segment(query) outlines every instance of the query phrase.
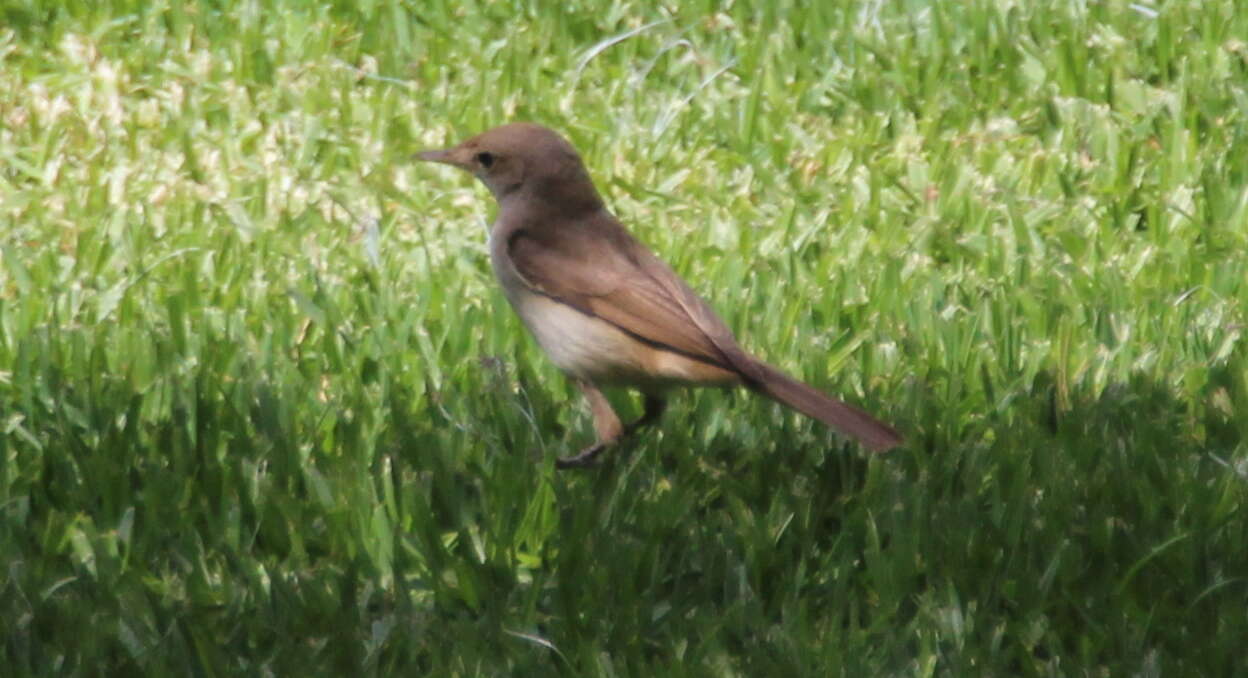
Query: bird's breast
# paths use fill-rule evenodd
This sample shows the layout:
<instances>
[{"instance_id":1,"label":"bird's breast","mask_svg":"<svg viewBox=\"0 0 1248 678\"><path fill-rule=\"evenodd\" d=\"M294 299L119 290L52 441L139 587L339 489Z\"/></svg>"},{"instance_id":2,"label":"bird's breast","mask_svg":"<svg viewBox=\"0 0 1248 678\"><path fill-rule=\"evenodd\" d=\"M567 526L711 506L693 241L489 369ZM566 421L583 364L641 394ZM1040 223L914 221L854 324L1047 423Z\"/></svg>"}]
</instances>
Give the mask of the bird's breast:
<instances>
[{"instance_id":1,"label":"bird's breast","mask_svg":"<svg viewBox=\"0 0 1248 678\"><path fill-rule=\"evenodd\" d=\"M492 266L510 304L553 363L570 376L601 384L624 384L654 390L680 383L729 384L739 381L736 374L641 341L608 322L531 288L512 265L502 238L491 237L490 248Z\"/></svg>"},{"instance_id":2,"label":"bird's breast","mask_svg":"<svg viewBox=\"0 0 1248 678\"><path fill-rule=\"evenodd\" d=\"M490 249L492 267L510 304L554 364L569 375L594 381L621 378L643 371L640 356L636 355L638 342L603 320L584 313L534 290L527 284L512 265L502 238L491 238Z\"/></svg>"}]
</instances>

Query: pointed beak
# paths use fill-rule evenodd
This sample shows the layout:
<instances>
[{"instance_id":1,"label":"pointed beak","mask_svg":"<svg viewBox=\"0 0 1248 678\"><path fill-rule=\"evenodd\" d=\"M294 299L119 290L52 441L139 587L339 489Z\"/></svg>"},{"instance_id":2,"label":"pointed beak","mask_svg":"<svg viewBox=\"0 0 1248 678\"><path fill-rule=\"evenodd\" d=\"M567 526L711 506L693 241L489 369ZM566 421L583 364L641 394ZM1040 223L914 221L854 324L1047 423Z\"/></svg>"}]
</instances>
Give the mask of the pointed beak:
<instances>
[{"instance_id":1,"label":"pointed beak","mask_svg":"<svg viewBox=\"0 0 1248 678\"><path fill-rule=\"evenodd\" d=\"M411 157L414 160L433 162L450 165L464 169L469 169L466 163L460 158L456 148L449 149L428 150L417 153Z\"/></svg>"},{"instance_id":2,"label":"pointed beak","mask_svg":"<svg viewBox=\"0 0 1248 678\"><path fill-rule=\"evenodd\" d=\"M451 162L449 158L449 150L427 150L416 153L412 157L413 160L418 160L443 163L449 164Z\"/></svg>"}]
</instances>

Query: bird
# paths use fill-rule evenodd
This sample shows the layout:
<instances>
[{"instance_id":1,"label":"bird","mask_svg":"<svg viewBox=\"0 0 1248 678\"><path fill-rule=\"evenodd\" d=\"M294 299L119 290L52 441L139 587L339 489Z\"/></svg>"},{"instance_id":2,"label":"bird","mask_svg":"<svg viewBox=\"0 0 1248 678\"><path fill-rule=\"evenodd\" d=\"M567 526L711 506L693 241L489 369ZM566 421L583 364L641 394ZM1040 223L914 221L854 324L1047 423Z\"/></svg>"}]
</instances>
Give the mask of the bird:
<instances>
[{"instance_id":1,"label":"bird","mask_svg":"<svg viewBox=\"0 0 1248 678\"><path fill-rule=\"evenodd\" d=\"M413 159L452 166L471 173L487 187L499 207L487 241L491 265L508 302L551 361L575 383L588 403L596 435L595 442L570 456L557 457L555 464L560 470L594 465L601 454L662 417L670 389L687 386L744 387L807 415L856 440L872 451L883 452L904 442L896 429L859 409L795 379L743 349L725 323L685 281L628 230L606 207L580 155L561 134L533 122L514 122L490 129L449 148L418 152ZM603 392L604 388L636 389L643 395L643 414L625 426Z\"/></svg>"}]
</instances>

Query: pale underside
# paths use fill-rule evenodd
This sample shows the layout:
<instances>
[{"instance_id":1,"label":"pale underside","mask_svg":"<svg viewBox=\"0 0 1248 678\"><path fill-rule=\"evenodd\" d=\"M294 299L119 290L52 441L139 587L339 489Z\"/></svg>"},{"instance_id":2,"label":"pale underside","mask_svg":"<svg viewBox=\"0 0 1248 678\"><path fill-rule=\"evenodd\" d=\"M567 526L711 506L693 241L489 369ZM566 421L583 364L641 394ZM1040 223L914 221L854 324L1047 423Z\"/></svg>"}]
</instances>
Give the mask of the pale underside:
<instances>
[{"instance_id":1,"label":"pale underside","mask_svg":"<svg viewBox=\"0 0 1248 678\"><path fill-rule=\"evenodd\" d=\"M511 305L542 348L556 366L571 377L602 385L629 385L648 392L659 391L671 386L689 384L730 386L740 383L740 376L735 372L657 345L646 337L628 333L611 323L531 288L518 273L502 249L504 244L490 240L491 263Z\"/></svg>"}]
</instances>

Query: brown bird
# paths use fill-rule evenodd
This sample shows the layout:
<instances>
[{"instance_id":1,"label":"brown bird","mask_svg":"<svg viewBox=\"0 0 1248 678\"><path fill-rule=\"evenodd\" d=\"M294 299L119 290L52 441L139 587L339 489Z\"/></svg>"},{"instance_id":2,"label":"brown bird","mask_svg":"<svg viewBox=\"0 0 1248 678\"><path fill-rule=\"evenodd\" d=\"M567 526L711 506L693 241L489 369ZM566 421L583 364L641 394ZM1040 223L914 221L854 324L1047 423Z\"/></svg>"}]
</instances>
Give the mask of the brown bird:
<instances>
[{"instance_id":1,"label":"brown bird","mask_svg":"<svg viewBox=\"0 0 1248 678\"><path fill-rule=\"evenodd\" d=\"M574 456L557 459L560 469L588 465L603 451L660 416L665 407L664 392L672 386L744 386L822 422L879 452L901 444L902 438L894 429L864 412L792 378L746 352L714 311L670 268L630 234L605 207L578 153L560 134L536 124L514 123L491 129L449 149L420 152L416 158L451 165L472 173L488 187L500 207L489 237L491 264L510 304L556 366L574 380L589 402L598 440ZM625 427L600 389L613 386L632 387L644 394L644 415Z\"/></svg>"}]
</instances>

